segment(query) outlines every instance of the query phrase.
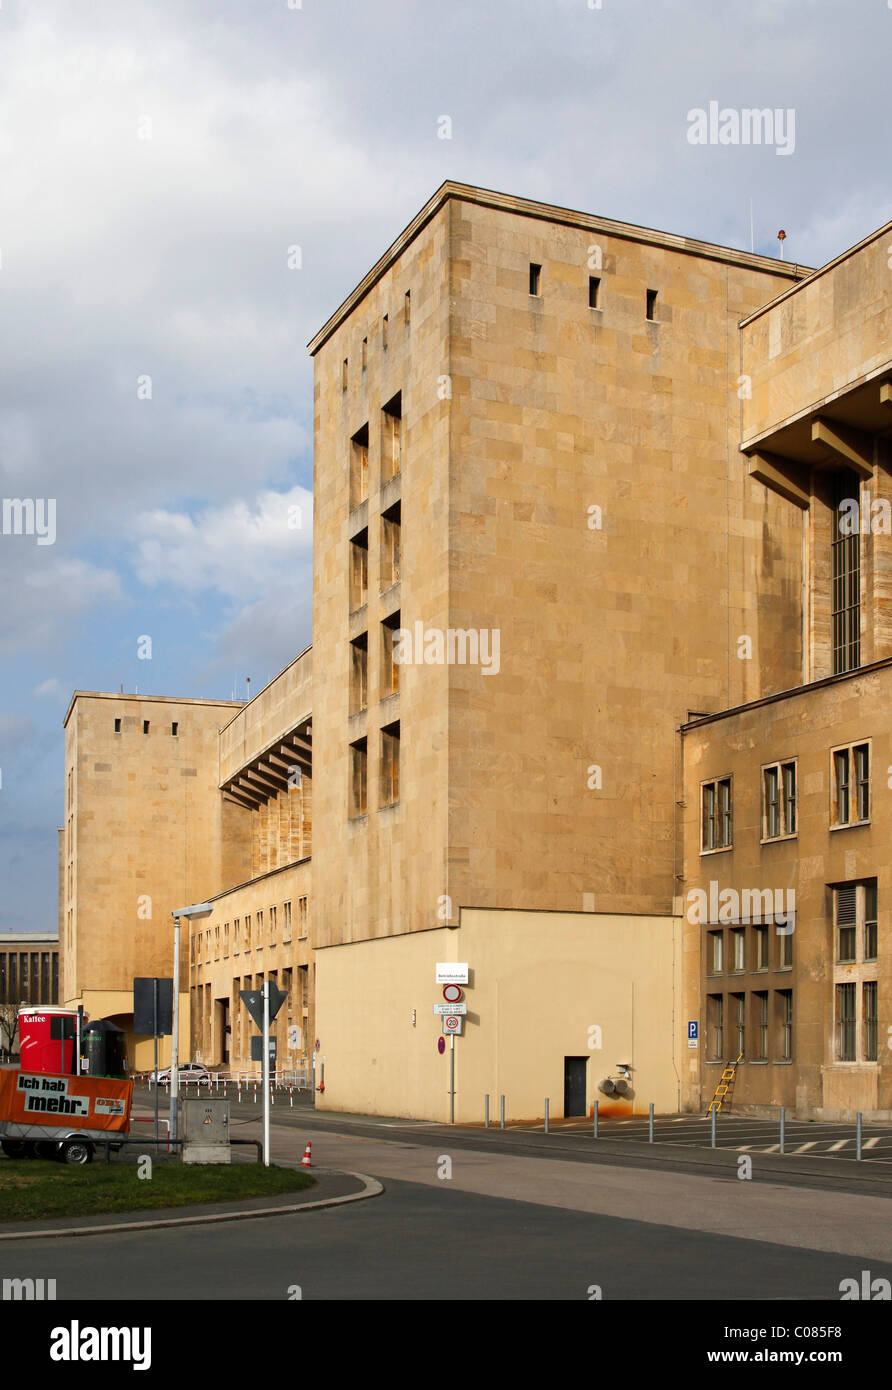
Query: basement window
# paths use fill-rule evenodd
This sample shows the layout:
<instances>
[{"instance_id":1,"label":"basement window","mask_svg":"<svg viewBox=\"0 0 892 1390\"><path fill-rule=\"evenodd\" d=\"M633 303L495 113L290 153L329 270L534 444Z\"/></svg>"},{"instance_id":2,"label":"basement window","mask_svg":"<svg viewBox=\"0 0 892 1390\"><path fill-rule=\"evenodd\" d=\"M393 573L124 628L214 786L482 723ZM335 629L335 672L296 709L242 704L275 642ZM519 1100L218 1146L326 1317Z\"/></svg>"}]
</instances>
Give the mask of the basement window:
<instances>
[{"instance_id":1,"label":"basement window","mask_svg":"<svg viewBox=\"0 0 892 1390\"><path fill-rule=\"evenodd\" d=\"M541 268L541 264L530 263L529 270L529 294L532 296L539 296L540 292Z\"/></svg>"},{"instance_id":2,"label":"basement window","mask_svg":"<svg viewBox=\"0 0 892 1390\"><path fill-rule=\"evenodd\" d=\"M601 282L599 277L589 276L589 308L596 309L600 308L599 303L600 286Z\"/></svg>"}]
</instances>

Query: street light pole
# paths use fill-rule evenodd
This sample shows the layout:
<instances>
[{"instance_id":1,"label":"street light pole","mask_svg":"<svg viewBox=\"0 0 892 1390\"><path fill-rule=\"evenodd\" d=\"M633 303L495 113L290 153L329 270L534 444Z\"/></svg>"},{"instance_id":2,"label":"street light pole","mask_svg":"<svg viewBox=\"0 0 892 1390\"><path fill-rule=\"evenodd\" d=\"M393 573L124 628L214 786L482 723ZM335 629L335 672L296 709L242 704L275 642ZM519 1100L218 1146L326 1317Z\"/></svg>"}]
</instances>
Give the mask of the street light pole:
<instances>
[{"instance_id":1,"label":"street light pole","mask_svg":"<svg viewBox=\"0 0 892 1390\"><path fill-rule=\"evenodd\" d=\"M173 1004L170 1080L170 1137L173 1141L178 1137L177 1120L179 1027L180 963L180 920L209 914L212 910L212 904L205 902L173 911L174 927ZM158 1082L156 1069L155 1085L157 1089Z\"/></svg>"}]
</instances>

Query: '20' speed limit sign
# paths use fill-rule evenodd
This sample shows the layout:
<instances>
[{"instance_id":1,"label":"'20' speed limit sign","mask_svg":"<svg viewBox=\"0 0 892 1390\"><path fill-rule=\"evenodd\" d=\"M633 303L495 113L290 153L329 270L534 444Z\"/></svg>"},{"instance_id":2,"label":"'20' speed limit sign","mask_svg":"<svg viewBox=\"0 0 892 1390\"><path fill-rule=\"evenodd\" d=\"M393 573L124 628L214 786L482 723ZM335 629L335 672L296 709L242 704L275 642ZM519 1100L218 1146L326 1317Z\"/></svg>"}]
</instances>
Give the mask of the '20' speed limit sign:
<instances>
[{"instance_id":1,"label":"'20' speed limit sign","mask_svg":"<svg viewBox=\"0 0 892 1390\"><path fill-rule=\"evenodd\" d=\"M460 1015L443 1015L442 1030L444 1034L456 1034L461 1035L463 1031L463 1017Z\"/></svg>"}]
</instances>

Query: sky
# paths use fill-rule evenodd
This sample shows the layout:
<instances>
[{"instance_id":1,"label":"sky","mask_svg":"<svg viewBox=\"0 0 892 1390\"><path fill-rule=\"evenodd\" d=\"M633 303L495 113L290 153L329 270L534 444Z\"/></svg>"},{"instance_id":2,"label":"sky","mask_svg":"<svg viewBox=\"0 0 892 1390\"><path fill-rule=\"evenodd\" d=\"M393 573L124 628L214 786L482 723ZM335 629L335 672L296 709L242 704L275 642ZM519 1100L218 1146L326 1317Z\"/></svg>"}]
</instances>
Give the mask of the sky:
<instances>
[{"instance_id":1,"label":"sky","mask_svg":"<svg viewBox=\"0 0 892 1390\"><path fill-rule=\"evenodd\" d=\"M782 227L786 259L817 267L892 218L889 97L892 0L452 0L88 0L0 0L0 496L45 500L44 526L0 538L0 930L56 930L56 827L63 822L64 713L75 688L232 699L258 690L312 640L312 366L305 344L445 178L749 250L752 218L755 250L775 256ZM776 144L693 143L694 111L767 108L784 114Z\"/></svg>"}]
</instances>

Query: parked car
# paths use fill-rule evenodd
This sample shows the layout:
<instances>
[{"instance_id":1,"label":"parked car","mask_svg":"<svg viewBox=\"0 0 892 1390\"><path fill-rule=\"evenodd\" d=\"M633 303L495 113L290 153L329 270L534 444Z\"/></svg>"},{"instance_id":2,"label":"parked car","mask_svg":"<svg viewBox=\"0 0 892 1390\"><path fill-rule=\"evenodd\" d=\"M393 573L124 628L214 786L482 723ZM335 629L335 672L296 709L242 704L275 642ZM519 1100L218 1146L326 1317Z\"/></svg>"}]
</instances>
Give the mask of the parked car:
<instances>
[{"instance_id":1,"label":"parked car","mask_svg":"<svg viewBox=\"0 0 892 1390\"><path fill-rule=\"evenodd\" d=\"M181 1088L188 1082L211 1085L213 1080L213 1075L205 1065L197 1063L186 1063L178 1066L178 1083ZM171 1077L171 1068L160 1069L157 1074L158 1085L169 1085ZM155 1083L156 1075L153 1071L149 1076L149 1083Z\"/></svg>"}]
</instances>

